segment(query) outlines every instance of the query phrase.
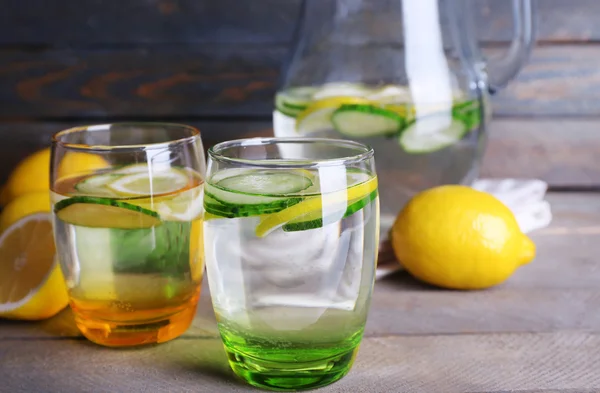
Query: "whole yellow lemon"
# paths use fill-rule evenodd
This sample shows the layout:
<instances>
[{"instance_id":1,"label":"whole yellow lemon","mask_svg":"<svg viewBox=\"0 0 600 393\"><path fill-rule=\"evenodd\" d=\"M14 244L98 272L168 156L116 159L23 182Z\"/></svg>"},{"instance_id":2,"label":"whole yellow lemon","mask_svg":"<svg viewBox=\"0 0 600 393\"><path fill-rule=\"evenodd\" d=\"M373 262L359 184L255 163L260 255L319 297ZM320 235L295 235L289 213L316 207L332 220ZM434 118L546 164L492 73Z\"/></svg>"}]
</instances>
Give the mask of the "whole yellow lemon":
<instances>
[{"instance_id":1,"label":"whole yellow lemon","mask_svg":"<svg viewBox=\"0 0 600 393\"><path fill-rule=\"evenodd\" d=\"M36 213L45 212L50 213L51 209L50 202L50 197L49 190L37 191L28 193L18 197L2 209L2 213L0 215L0 234L15 222L26 216Z\"/></svg>"},{"instance_id":2,"label":"whole yellow lemon","mask_svg":"<svg viewBox=\"0 0 600 393\"><path fill-rule=\"evenodd\" d=\"M33 153L20 161L11 173L0 195L0 204L5 205L14 199L29 192L44 191L49 191L50 163L50 148L46 148ZM63 155L58 165L57 173L59 177L65 177L76 174L83 173L107 167L109 165L104 158L98 155L84 152L74 152L70 151Z\"/></svg>"},{"instance_id":3,"label":"whole yellow lemon","mask_svg":"<svg viewBox=\"0 0 600 393\"><path fill-rule=\"evenodd\" d=\"M529 263L535 256L535 244L521 231L513 214L503 203L490 194L478 191L466 186L448 185L433 188L415 195L400 212L391 230L392 244L396 256L409 273L419 280L440 287L454 289L481 289L491 287L504 282L519 266Z\"/></svg>"},{"instance_id":4,"label":"whole yellow lemon","mask_svg":"<svg viewBox=\"0 0 600 393\"><path fill-rule=\"evenodd\" d=\"M0 203L4 205L19 196L29 192L49 190L50 149L48 148L36 152L28 156L18 163L9 176L7 182L3 188L0 197Z\"/></svg>"}]
</instances>

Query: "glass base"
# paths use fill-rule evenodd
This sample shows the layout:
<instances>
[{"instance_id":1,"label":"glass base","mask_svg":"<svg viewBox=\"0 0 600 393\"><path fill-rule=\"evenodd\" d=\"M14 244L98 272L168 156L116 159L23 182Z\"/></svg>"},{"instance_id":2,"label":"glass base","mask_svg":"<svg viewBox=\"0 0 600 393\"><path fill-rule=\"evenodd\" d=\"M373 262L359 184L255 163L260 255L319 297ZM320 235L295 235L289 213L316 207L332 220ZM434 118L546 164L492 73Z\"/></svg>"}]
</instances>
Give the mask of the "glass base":
<instances>
[{"instance_id":1,"label":"glass base","mask_svg":"<svg viewBox=\"0 0 600 393\"><path fill-rule=\"evenodd\" d=\"M282 350L280 355L273 354L267 358L259 358L242 353L229 348L225 348L231 368L235 373L249 384L264 389L275 391L296 391L313 389L329 385L339 380L347 374L351 368L358 351L358 345L351 350L340 353L336 353L331 356L304 362L295 361L290 363L290 351ZM306 356L305 349L301 355Z\"/></svg>"},{"instance_id":2,"label":"glass base","mask_svg":"<svg viewBox=\"0 0 600 393\"><path fill-rule=\"evenodd\" d=\"M196 312L197 299L192 303L187 303L184 308L180 308L174 313L164 314L159 318L139 320L117 321L111 321L99 318L94 318L93 312L79 313L77 309L73 308L76 325L85 337L96 344L111 347L121 347L154 344L165 342L173 339L184 333L191 324Z\"/></svg>"}]
</instances>

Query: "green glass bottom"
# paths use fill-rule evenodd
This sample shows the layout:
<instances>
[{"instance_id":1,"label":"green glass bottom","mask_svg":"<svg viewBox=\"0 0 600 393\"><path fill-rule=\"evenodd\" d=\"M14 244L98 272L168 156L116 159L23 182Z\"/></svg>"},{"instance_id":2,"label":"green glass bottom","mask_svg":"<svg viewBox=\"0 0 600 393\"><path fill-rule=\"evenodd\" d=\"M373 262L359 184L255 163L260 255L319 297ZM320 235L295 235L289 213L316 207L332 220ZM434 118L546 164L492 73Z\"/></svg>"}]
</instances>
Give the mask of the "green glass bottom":
<instances>
[{"instance_id":1,"label":"green glass bottom","mask_svg":"<svg viewBox=\"0 0 600 393\"><path fill-rule=\"evenodd\" d=\"M283 350L280 356L273 355L266 358L258 358L226 347L227 356L232 370L249 384L260 388L278 391L292 391L312 389L322 387L337 381L348 373L352 365L358 349L357 347L342 353L330 352L329 357L321 351L313 351L314 359L310 361L299 362L289 362L289 358L299 351L289 350ZM307 355L306 350L302 352L302 357Z\"/></svg>"},{"instance_id":2,"label":"green glass bottom","mask_svg":"<svg viewBox=\"0 0 600 393\"><path fill-rule=\"evenodd\" d=\"M294 391L312 389L325 386L337 381L346 375L351 368L357 353L362 336L362 329L342 340L331 342L320 342L308 341L302 342L260 338L254 336L242 335L220 328L230 366L235 373L249 384L260 388L277 391Z\"/></svg>"}]
</instances>

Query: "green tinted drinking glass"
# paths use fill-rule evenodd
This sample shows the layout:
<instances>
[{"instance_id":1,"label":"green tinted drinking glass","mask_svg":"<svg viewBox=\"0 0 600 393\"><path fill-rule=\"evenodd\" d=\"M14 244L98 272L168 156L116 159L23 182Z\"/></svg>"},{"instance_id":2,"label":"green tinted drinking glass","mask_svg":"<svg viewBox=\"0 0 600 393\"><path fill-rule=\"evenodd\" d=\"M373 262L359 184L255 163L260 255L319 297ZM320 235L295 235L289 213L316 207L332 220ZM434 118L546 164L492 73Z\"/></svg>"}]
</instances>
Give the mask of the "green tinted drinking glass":
<instances>
[{"instance_id":1,"label":"green tinted drinking glass","mask_svg":"<svg viewBox=\"0 0 600 393\"><path fill-rule=\"evenodd\" d=\"M339 380L350 370L362 338L373 288L379 232L379 203L373 149L352 141L312 138L256 138L221 143L210 149L204 193L205 222L204 227L205 261L218 326L232 370L251 385L272 390L298 390L324 386Z\"/></svg>"}]
</instances>

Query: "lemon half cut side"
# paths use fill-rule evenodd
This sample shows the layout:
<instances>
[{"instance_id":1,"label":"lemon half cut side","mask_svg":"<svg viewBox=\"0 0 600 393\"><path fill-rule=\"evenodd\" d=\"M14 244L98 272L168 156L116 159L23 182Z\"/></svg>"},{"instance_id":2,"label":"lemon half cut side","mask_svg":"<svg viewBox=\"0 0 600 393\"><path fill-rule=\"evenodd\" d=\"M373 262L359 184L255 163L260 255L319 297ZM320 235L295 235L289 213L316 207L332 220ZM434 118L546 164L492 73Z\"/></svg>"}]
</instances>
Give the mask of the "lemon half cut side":
<instances>
[{"instance_id":1,"label":"lemon half cut side","mask_svg":"<svg viewBox=\"0 0 600 393\"><path fill-rule=\"evenodd\" d=\"M34 320L46 319L56 314L68 305L68 295L61 271L55 253L55 246L52 231L51 214L41 212L26 216L9 226L0 236L0 317L15 319Z\"/></svg>"}]
</instances>

